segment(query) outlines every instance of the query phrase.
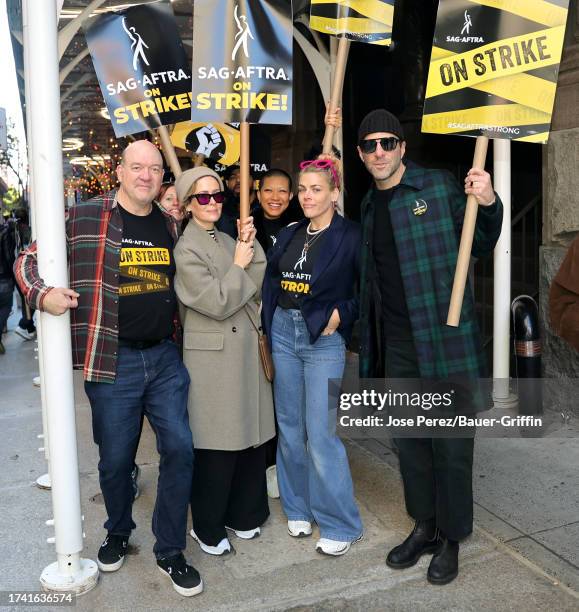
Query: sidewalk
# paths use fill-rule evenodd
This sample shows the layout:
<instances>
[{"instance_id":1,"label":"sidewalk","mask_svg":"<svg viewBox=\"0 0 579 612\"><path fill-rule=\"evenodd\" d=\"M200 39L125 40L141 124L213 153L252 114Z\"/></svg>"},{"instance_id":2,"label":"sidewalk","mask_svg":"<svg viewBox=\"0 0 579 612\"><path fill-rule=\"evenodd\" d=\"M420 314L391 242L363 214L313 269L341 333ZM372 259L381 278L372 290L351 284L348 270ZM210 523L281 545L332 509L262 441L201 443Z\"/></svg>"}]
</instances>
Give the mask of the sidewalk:
<instances>
[{"instance_id":1,"label":"sidewalk","mask_svg":"<svg viewBox=\"0 0 579 612\"><path fill-rule=\"evenodd\" d=\"M76 601L77 610L202 610L206 611L319 610L409 611L438 609L468 611L492 610L563 611L579 610L579 445L577 440L483 440L477 445L475 477L476 519L475 533L461 547L461 572L457 580L445 587L430 586L425 579L428 557L413 568L399 573L388 569L384 564L385 553L402 539L412 527L404 509L401 485L394 455L387 445L374 440L347 442L366 537L344 557L332 559L314 553L315 538L295 540L288 537L279 500L270 500L271 516L257 541L231 540L237 553L221 558L206 556L188 536L187 558L202 572L206 592L192 599L181 598L154 566L150 525L157 475L157 456L152 432L146 425L137 460L142 468L140 498L135 502L134 517L138 526L131 539L129 557L120 572L101 576L98 587ZM0 358L0 425L3 440L0 455L0 507L2 514L0 590L40 590L39 573L56 559L53 545L45 543L54 531L44 523L52 516L50 493L34 487L35 478L46 472L45 456L36 449L43 444L35 438L41 431L40 390L32 386L32 378L37 372L33 342L24 342L12 332L5 336L6 355ZM92 441L89 406L79 376L76 380L77 424L82 507L85 518L86 545L83 556L94 559L103 537L104 508L98 484L96 448Z\"/></svg>"}]
</instances>

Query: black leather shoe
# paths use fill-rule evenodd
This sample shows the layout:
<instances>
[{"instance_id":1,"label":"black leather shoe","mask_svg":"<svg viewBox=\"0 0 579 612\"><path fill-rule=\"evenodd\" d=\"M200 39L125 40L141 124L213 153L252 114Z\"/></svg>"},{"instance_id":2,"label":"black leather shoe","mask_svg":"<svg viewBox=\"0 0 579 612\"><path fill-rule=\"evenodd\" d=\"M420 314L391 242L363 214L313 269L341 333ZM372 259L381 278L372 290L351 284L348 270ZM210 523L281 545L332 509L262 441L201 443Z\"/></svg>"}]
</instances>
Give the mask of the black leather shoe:
<instances>
[{"instance_id":1,"label":"black leather shoe","mask_svg":"<svg viewBox=\"0 0 579 612\"><path fill-rule=\"evenodd\" d=\"M423 554L432 553L436 552L439 547L438 533L434 525L434 520L427 521L417 521L413 530L403 543L393 548L389 553L386 559L386 564L393 569L404 569L415 565Z\"/></svg>"},{"instance_id":2,"label":"black leather shoe","mask_svg":"<svg viewBox=\"0 0 579 612\"><path fill-rule=\"evenodd\" d=\"M459 543L455 541L444 539L439 551L433 557L429 566L427 574L427 579L430 583L438 585L444 585L449 583L457 577L458 573L458 563Z\"/></svg>"}]
</instances>

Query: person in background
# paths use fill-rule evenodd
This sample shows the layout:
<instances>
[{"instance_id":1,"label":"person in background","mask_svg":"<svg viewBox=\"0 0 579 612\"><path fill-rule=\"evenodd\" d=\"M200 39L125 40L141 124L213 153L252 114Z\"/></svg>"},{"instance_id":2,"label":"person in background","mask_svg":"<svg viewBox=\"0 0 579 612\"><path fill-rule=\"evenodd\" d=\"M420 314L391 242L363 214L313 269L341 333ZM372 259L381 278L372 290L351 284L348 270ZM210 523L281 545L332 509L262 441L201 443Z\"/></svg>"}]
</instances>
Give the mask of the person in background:
<instances>
[{"instance_id":1,"label":"person in background","mask_svg":"<svg viewBox=\"0 0 579 612\"><path fill-rule=\"evenodd\" d=\"M184 333L183 358L191 378L189 394L189 415L195 451L191 505L193 524L191 535L207 554L222 555L232 550L226 529L243 539L252 539L260 535L260 528L269 515L265 470L265 443L275 435L271 383L266 379L259 356L259 303L266 262L263 250L255 240L255 230L250 216L242 225L238 242L216 229L225 196L221 180L215 172L204 166L185 171L176 181L178 198L190 220L175 250L176 272L175 288L179 300Z\"/></svg>"},{"instance_id":2,"label":"person in background","mask_svg":"<svg viewBox=\"0 0 579 612\"><path fill-rule=\"evenodd\" d=\"M275 243L276 237L280 230L288 224L303 218L303 213L298 203L293 201L292 181L291 176L282 169L272 168L261 177L257 196L260 206L253 211L254 224L257 232L256 236L266 254Z\"/></svg>"},{"instance_id":3,"label":"person in background","mask_svg":"<svg viewBox=\"0 0 579 612\"><path fill-rule=\"evenodd\" d=\"M233 165L227 167L223 174L223 179L225 188L226 198L223 207L223 212L238 219L239 214L240 190L241 186L240 169L239 165ZM251 211L257 205L254 184L254 178L250 171L249 180L250 187L249 198Z\"/></svg>"},{"instance_id":4,"label":"person in background","mask_svg":"<svg viewBox=\"0 0 579 612\"><path fill-rule=\"evenodd\" d=\"M183 213L177 197L177 194L174 183L170 182L166 182L161 185L159 193L156 199L163 210L172 216L177 222L181 222L183 219Z\"/></svg>"},{"instance_id":5,"label":"person in background","mask_svg":"<svg viewBox=\"0 0 579 612\"><path fill-rule=\"evenodd\" d=\"M36 340L36 328L34 322L34 316L35 310L28 305L17 283L16 288L21 298L22 314L17 326L14 330L17 335L27 341ZM31 241L31 229L29 223L28 211L24 208L20 208L15 211L16 226L15 227L16 249L18 255L27 248Z\"/></svg>"},{"instance_id":6,"label":"person in background","mask_svg":"<svg viewBox=\"0 0 579 612\"><path fill-rule=\"evenodd\" d=\"M13 222L7 219L0 224L0 355L5 354L5 348L2 342L2 336L13 305L14 283L13 266L15 261L16 243Z\"/></svg>"},{"instance_id":7,"label":"person in background","mask_svg":"<svg viewBox=\"0 0 579 612\"><path fill-rule=\"evenodd\" d=\"M335 204L341 191L338 166L331 160L313 160L300 163L298 198L306 218L281 230L269 257L263 289L262 316L266 335L270 339L275 370L274 393L278 430L277 471L280 495L290 537L301 537L311 535L313 520L318 524L320 536L315 549L323 554L335 556L346 554L352 544L362 537L363 527L356 503L346 450L336 433L337 417L337 398L328 397L328 380L343 378L346 348L358 311L355 289L359 273L360 230L358 224L345 219L335 212Z\"/></svg>"},{"instance_id":8,"label":"person in background","mask_svg":"<svg viewBox=\"0 0 579 612\"><path fill-rule=\"evenodd\" d=\"M554 333L560 337L576 350L579 351L579 236L577 236L571 244L550 287L549 300L550 319Z\"/></svg>"},{"instance_id":9,"label":"person in background","mask_svg":"<svg viewBox=\"0 0 579 612\"><path fill-rule=\"evenodd\" d=\"M237 225L236 221L239 217L240 213L240 192L241 182L239 165L227 166L223 174L225 198L222 208L222 213L220 218L216 224L218 230L227 234L237 240ZM250 214L252 214L257 204L254 187L254 179L250 172L249 178L250 182L249 204L250 202Z\"/></svg>"}]
</instances>

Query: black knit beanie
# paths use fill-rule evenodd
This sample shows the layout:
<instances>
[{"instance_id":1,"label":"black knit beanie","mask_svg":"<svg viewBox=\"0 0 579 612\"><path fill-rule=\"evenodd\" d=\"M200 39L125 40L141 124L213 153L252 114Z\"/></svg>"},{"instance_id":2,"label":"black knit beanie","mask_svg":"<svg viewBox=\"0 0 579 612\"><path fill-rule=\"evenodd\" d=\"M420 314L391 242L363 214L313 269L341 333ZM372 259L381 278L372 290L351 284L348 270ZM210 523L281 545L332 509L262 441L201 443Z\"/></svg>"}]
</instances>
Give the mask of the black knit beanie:
<instances>
[{"instance_id":1,"label":"black knit beanie","mask_svg":"<svg viewBox=\"0 0 579 612\"><path fill-rule=\"evenodd\" d=\"M399 120L391 113L384 109L376 109L367 114L363 119L360 124L358 132L358 142L364 139L368 134L382 132L392 133L403 141L404 139L404 134L402 126Z\"/></svg>"}]
</instances>

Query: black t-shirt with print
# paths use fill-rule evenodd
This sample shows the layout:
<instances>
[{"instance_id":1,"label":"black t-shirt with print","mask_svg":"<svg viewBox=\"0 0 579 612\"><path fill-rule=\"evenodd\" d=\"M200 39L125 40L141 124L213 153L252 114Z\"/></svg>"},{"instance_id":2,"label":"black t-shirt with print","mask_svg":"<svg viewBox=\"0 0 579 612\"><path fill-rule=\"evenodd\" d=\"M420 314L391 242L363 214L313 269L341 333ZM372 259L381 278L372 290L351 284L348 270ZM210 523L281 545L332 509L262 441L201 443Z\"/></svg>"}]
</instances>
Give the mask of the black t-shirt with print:
<instances>
[{"instance_id":1,"label":"black t-shirt with print","mask_svg":"<svg viewBox=\"0 0 579 612\"><path fill-rule=\"evenodd\" d=\"M175 272L175 264L173 256L173 240L167 229L165 218L157 206L153 206L151 213L145 216L135 216L119 206L123 222L122 245L119 274L119 337L126 340L137 341L159 340L171 336L174 331L174 317L176 309L176 299L173 283Z\"/></svg>"},{"instance_id":2,"label":"black t-shirt with print","mask_svg":"<svg viewBox=\"0 0 579 612\"><path fill-rule=\"evenodd\" d=\"M303 298L309 292L311 276L315 262L320 253L320 249L326 234L325 230L312 235L307 233L307 225L296 231L279 261L279 271L281 275L281 292L277 304L283 309L300 309ZM306 250L304 246L307 238L310 246Z\"/></svg>"}]
</instances>

